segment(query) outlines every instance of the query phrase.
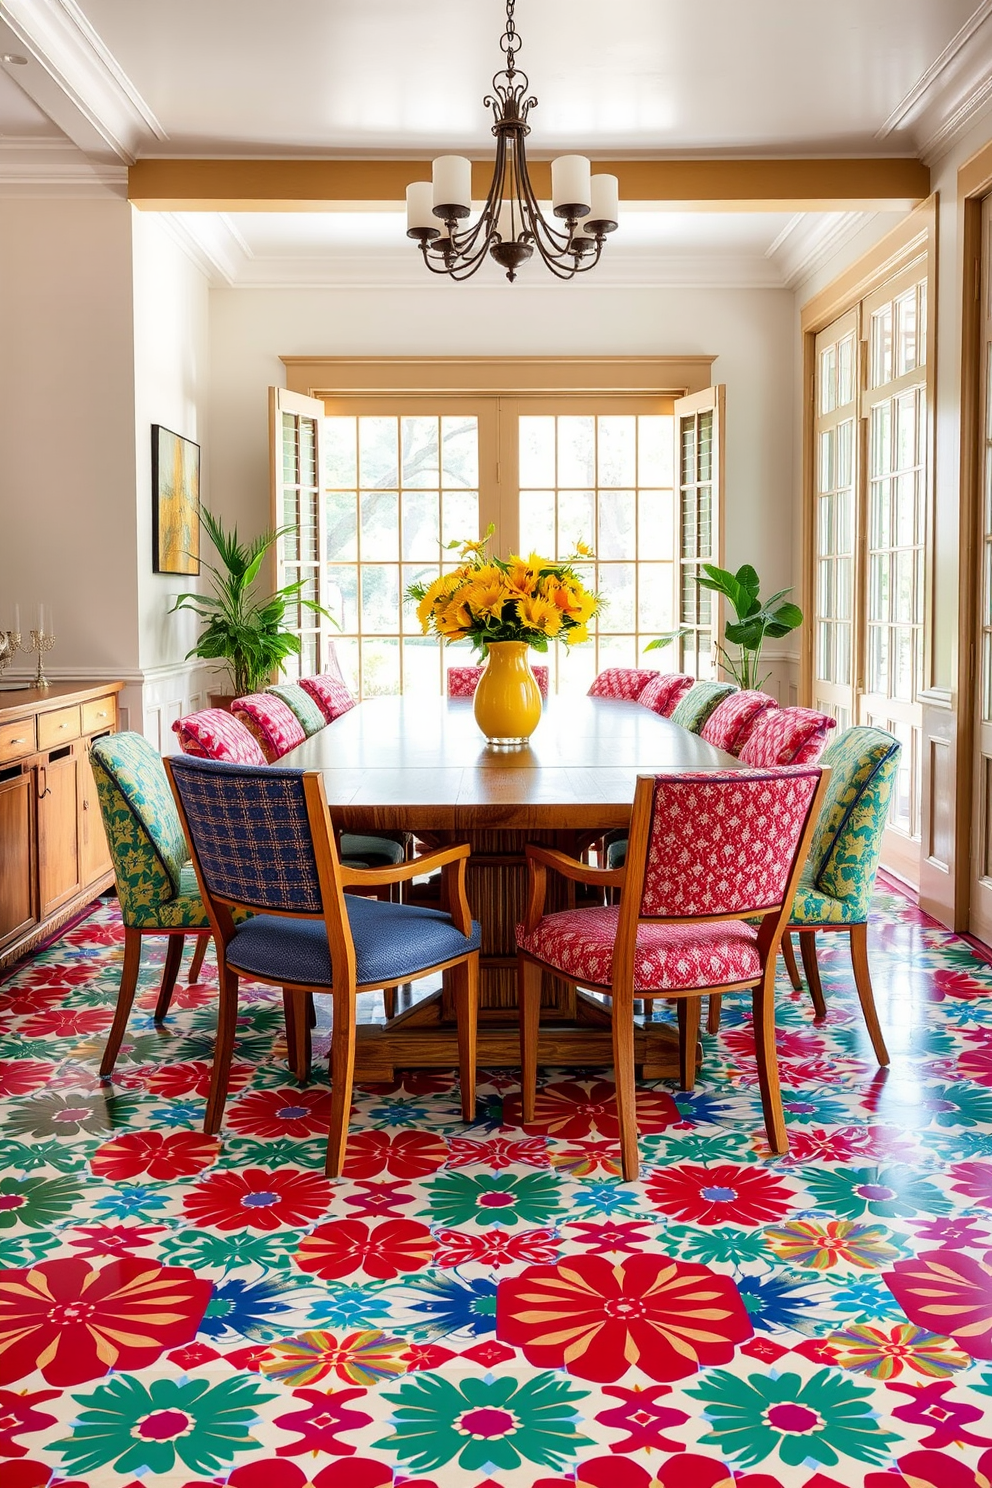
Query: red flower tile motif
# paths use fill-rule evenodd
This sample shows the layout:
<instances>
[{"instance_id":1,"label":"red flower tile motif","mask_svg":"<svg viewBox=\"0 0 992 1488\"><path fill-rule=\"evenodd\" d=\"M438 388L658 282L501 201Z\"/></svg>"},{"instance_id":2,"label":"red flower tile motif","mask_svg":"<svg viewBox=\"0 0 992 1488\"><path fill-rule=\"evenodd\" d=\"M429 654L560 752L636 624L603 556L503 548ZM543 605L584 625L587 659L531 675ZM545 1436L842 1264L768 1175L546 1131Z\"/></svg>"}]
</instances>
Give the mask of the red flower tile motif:
<instances>
[{"instance_id":1,"label":"red flower tile motif","mask_svg":"<svg viewBox=\"0 0 992 1488\"><path fill-rule=\"evenodd\" d=\"M446 1363L457 1356L455 1352L435 1343L413 1344L402 1356L406 1366L406 1372L411 1373L419 1370L428 1371L439 1369Z\"/></svg>"},{"instance_id":2,"label":"red flower tile motif","mask_svg":"<svg viewBox=\"0 0 992 1488\"><path fill-rule=\"evenodd\" d=\"M165 1098L173 1098L191 1095L206 1098L209 1094L212 1066L209 1062L192 1060L178 1063L144 1066L133 1072L143 1087L151 1094ZM234 1095L250 1083L254 1073L252 1065L234 1063L231 1068L228 1089L229 1096Z\"/></svg>"},{"instance_id":3,"label":"red flower tile motif","mask_svg":"<svg viewBox=\"0 0 992 1488\"><path fill-rule=\"evenodd\" d=\"M384 1220L371 1226L355 1217L322 1224L303 1240L294 1258L300 1269L326 1280L348 1276L361 1270L368 1276L379 1279L391 1279L399 1274L421 1270L431 1262L435 1248L435 1242L428 1227L418 1221L403 1218Z\"/></svg>"},{"instance_id":4,"label":"red flower tile motif","mask_svg":"<svg viewBox=\"0 0 992 1488\"><path fill-rule=\"evenodd\" d=\"M973 1424L984 1424L987 1412L966 1402L947 1398L948 1392L955 1388L955 1381L943 1380L921 1385L890 1383L887 1388L895 1393L910 1397L909 1402L889 1407L892 1417L916 1426L932 1428L928 1435L920 1437L920 1446L937 1449L958 1448L965 1444L975 1446L992 1446L992 1439L987 1435L974 1432L970 1429Z\"/></svg>"},{"instance_id":5,"label":"red flower tile motif","mask_svg":"<svg viewBox=\"0 0 992 1488\"><path fill-rule=\"evenodd\" d=\"M61 1007L38 1013L26 1019L18 1030L19 1034L30 1039L52 1037L76 1037L105 1032L109 1028L113 1015L111 1008Z\"/></svg>"},{"instance_id":6,"label":"red flower tile motif","mask_svg":"<svg viewBox=\"0 0 992 1488\"><path fill-rule=\"evenodd\" d=\"M55 1066L44 1061L27 1059L23 1060L0 1060L0 1098L27 1094L48 1084L55 1072Z\"/></svg>"},{"instance_id":7,"label":"red flower tile motif","mask_svg":"<svg viewBox=\"0 0 992 1488\"><path fill-rule=\"evenodd\" d=\"M992 1030L983 1029L969 1030L963 1034L964 1041L973 1046L964 1049L959 1053L950 1073L956 1078L968 1078L982 1085L992 1087Z\"/></svg>"},{"instance_id":8,"label":"red flower tile motif","mask_svg":"<svg viewBox=\"0 0 992 1488\"><path fill-rule=\"evenodd\" d=\"M514 1166L529 1166L545 1168L549 1167L549 1156L546 1140L538 1137L516 1140L497 1138L485 1141L462 1137L449 1138L447 1165L449 1169L480 1164L497 1171Z\"/></svg>"},{"instance_id":9,"label":"red flower tile motif","mask_svg":"<svg viewBox=\"0 0 992 1488\"><path fill-rule=\"evenodd\" d=\"M353 1179L370 1179L385 1171L399 1179L416 1179L433 1173L444 1164L449 1152L444 1138L426 1131L406 1130L393 1135L377 1130L360 1130L349 1135L343 1176Z\"/></svg>"},{"instance_id":10,"label":"red flower tile motif","mask_svg":"<svg viewBox=\"0 0 992 1488\"><path fill-rule=\"evenodd\" d=\"M932 1242L945 1249L956 1250L977 1247L987 1243L992 1236L992 1232L986 1229L974 1229L982 1222L971 1215L955 1218L943 1218L910 1221L918 1240Z\"/></svg>"},{"instance_id":11,"label":"red flower tile motif","mask_svg":"<svg viewBox=\"0 0 992 1488\"><path fill-rule=\"evenodd\" d=\"M215 1005L217 996L216 986L204 980L194 984L179 984L174 988L170 1001L170 1010L189 1010ZM158 999L158 988L152 988L137 999L137 1005L144 1010L153 1011Z\"/></svg>"},{"instance_id":12,"label":"red flower tile motif","mask_svg":"<svg viewBox=\"0 0 992 1488\"><path fill-rule=\"evenodd\" d=\"M68 1242L84 1259L115 1255L130 1255L136 1250L155 1243L151 1237L163 1233L165 1226L127 1225L108 1225L78 1226L67 1234Z\"/></svg>"},{"instance_id":13,"label":"red flower tile motif","mask_svg":"<svg viewBox=\"0 0 992 1488\"><path fill-rule=\"evenodd\" d=\"M949 998L965 1001L975 1001L987 998L988 990L984 983L980 982L966 972L947 968L937 968L930 972L924 981L924 989L929 1001L939 1003Z\"/></svg>"},{"instance_id":14,"label":"red flower tile motif","mask_svg":"<svg viewBox=\"0 0 992 1488\"><path fill-rule=\"evenodd\" d=\"M864 1480L864 1488L984 1488L992 1479L992 1451L985 1452L976 1467L969 1466L956 1457L932 1450L916 1450L899 1457L896 1471L867 1473Z\"/></svg>"},{"instance_id":15,"label":"red flower tile motif","mask_svg":"<svg viewBox=\"0 0 992 1488\"><path fill-rule=\"evenodd\" d=\"M41 1261L31 1269L0 1270L0 1384L9 1384L39 1368L47 1383L63 1388L102 1377L110 1370L135 1370L154 1362L162 1352L193 1340L210 1298L213 1285L184 1267L167 1268L150 1259L127 1258L111 1261L98 1270L79 1257Z\"/></svg>"},{"instance_id":16,"label":"red flower tile motif","mask_svg":"<svg viewBox=\"0 0 992 1488\"><path fill-rule=\"evenodd\" d=\"M41 1431L55 1423L57 1417L36 1408L46 1402L58 1397L59 1391L51 1390L24 1394L0 1389L0 1459L23 1458L28 1454L28 1447L15 1441L15 1436Z\"/></svg>"},{"instance_id":17,"label":"red flower tile motif","mask_svg":"<svg viewBox=\"0 0 992 1488\"><path fill-rule=\"evenodd\" d=\"M521 1233L512 1233L502 1229L470 1234L451 1229L440 1228L435 1231L437 1249L433 1263L442 1268L456 1267L471 1262L488 1265L496 1269L521 1262L532 1264L553 1263L557 1258L561 1244L555 1232L549 1229L537 1229Z\"/></svg>"},{"instance_id":18,"label":"red flower tile motif","mask_svg":"<svg viewBox=\"0 0 992 1488\"><path fill-rule=\"evenodd\" d=\"M186 1193L183 1200L185 1214L195 1225L225 1231L248 1229L270 1231L284 1226L301 1227L319 1219L329 1207L332 1191L330 1183L321 1176L291 1168L271 1171L255 1168L239 1171L222 1171L211 1175Z\"/></svg>"},{"instance_id":19,"label":"red flower tile motif","mask_svg":"<svg viewBox=\"0 0 992 1488\"><path fill-rule=\"evenodd\" d=\"M760 1167L720 1164L708 1167L690 1164L681 1164L652 1174L646 1186L647 1195L660 1211L684 1222L712 1225L728 1222L750 1226L782 1220L797 1200L795 1191L774 1174Z\"/></svg>"},{"instance_id":20,"label":"red flower tile motif","mask_svg":"<svg viewBox=\"0 0 992 1488\"><path fill-rule=\"evenodd\" d=\"M58 963L45 962L26 969L17 975L18 990L36 987L58 987L65 988L83 985L92 980L97 973L98 967L91 961ZM118 927L118 933L110 943L115 943L122 936Z\"/></svg>"},{"instance_id":21,"label":"red flower tile motif","mask_svg":"<svg viewBox=\"0 0 992 1488\"><path fill-rule=\"evenodd\" d=\"M312 1473L301 1468L294 1463L276 1459L262 1459L237 1467L227 1480L229 1488L391 1488L393 1475L391 1467L373 1460L355 1458L346 1462L333 1462ZM435 1488L437 1486L425 1480L405 1480L403 1488ZM198 1483L185 1488L201 1488Z\"/></svg>"},{"instance_id":22,"label":"red flower tile motif","mask_svg":"<svg viewBox=\"0 0 992 1488\"><path fill-rule=\"evenodd\" d=\"M980 1261L955 1250L942 1249L923 1253L910 1260L899 1261L882 1277L910 1321L931 1332L952 1338L965 1353L976 1359L992 1360L992 1251Z\"/></svg>"},{"instance_id":23,"label":"red flower tile motif","mask_svg":"<svg viewBox=\"0 0 992 1488\"><path fill-rule=\"evenodd\" d=\"M975 1161L957 1164L951 1169L952 1189L970 1199L975 1203L992 1207L992 1163Z\"/></svg>"},{"instance_id":24,"label":"red flower tile motif","mask_svg":"<svg viewBox=\"0 0 992 1488\"><path fill-rule=\"evenodd\" d=\"M167 1133L151 1130L123 1134L97 1149L89 1163L94 1175L113 1182L130 1179L144 1173L152 1180L174 1181L180 1178L195 1176L215 1163L220 1152L220 1138L187 1131Z\"/></svg>"},{"instance_id":25,"label":"red flower tile motif","mask_svg":"<svg viewBox=\"0 0 992 1488\"><path fill-rule=\"evenodd\" d=\"M567 1224L568 1237L587 1247L590 1253L599 1255L640 1252L650 1246L650 1227L647 1221L607 1221L600 1223L572 1221Z\"/></svg>"},{"instance_id":26,"label":"red flower tile motif","mask_svg":"<svg viewBox=\"0 0 992 1488\"><path fill-rule=\"evenodd\" d=\"M516 1351L505 1344L501 1343L494 1339L488 1339L464 1351L461 1356L481 1365L486 1369L490 1369L515 1357Z\"/></svg>"},{"instance_id":27,"label":"red flower tile motif","mask_svg":"<svg viewBox=\"0 0 992 1488\"><path fill-rule=\"evenodd\" d=\"M534 1121L523 1127L527 1133L577 1141L595 1134L605 1138L619 1138L619 1126L615 1097L615 1088L611 1082L597 1081L587 1088L574 1081L567 1081L546 1086L537 1092ZM657 1133L681 1120L681 1116L671 1096L664 1090L637 1090L637 1120L641 1136ZM504 1124L521 1126L519 1096L514 1095L504 1102Z\"/></svg>"},{"instance_id":28,"label":"red flower tile motif","mask_svg":"<svg viewBox=\"0 0 992 1488\"><path fill-rule=\"evenodd\" d=\"M381 1180L361 1180L356 1182L356 1188L365 1191L345 1196L345 1203L356 1211L353 1217L364 1216L383 1218L403 1218L402 1213L396 1211L417 1201L416 1191L412 1191L406 1182L397 1181L389 1182Z\"/></svg>"},{"instance_id":29,"label":"red flower tile motif","mask_svg":"<svg viewBox=\"0 0 992 1488\"><path fill-rule=\"evenodd\" d=\"M618 1176L621 1172L619 1142L605 1142L585 1141L574 1147L555 1150L551 1156L551 1164L556 1170L570 1173L573 1177L588 1177L598 1173L610 1176Z\"/></svg>"},{"instance_id":30,"label":"red flower tile motif","mask_svg":"<svg viewBox=\"0 0 992 1488\"><path fill-rule=\"evenodd\" d=\"M684 1450L684 1443L676 1437L667 1437L664 1433L685 1423L689 1418L686 1413L669 1405L663 1406L656 1402L673 1392L670 1385L662 1384L646 1388L636 1386L631 1389L620 1386L608 1386L603 1389L603 1395L620 1399L620 1405L598 1413L596 1419L602 1426L627 1431L627 1437L611 1444L610 1449L612 1453L630 1453L641 1450L674 1453Z\"/></svg>"},{"instance_id":31,"label":"red flower tile motif","mask_svg":"<svg viewBox=\"0 0 992 1488\"><path fill-rule=\"evenodd\" d=\"M218 1351L201 1342L195 1342L189 1345L170 1352L166 1357L186 1373L222 1357Z\"/></svg>"},{"instance_id":32,"label":"red flower tile motif","mask_svg":"<svg viewBox=\"0 0 992 1488\"><path fill-rule=\"evenodd\" d=\"M740 1353L768 1364L773 1364L791 1350L777 1343L765 1336L758 1336L741 1346Z\"/></svg>"},{"instance_id":33,"label":"red flower tile motif","mask_svg":"<svg viewBox=\"0 0 992 1488\"><path fill-rule=\"evenodd\" d=\"M262 1139L289 1137L300 1139L316 1136L326 1136L330 1121L331 1095L326 1089L285 1088L252 1091L232 1104L224 1119L232 1131Z\"/></svg>"},{"instance_id":34,"label":"red flower tile motif","mask_svg":"<svg viewBox=\"0 0 992 1488\"><path fill-rule=\"evenodd\" d=\"M292 1390L292 1400L302 1402L302 1408L275 1418L275 1425L286 1431L298 1434L299 1440L277 1447L277 1456L282 1457L321 1452L338 1457L352 1457L357 1450L354 1446L339 1439L339 1432L356 1430L371 1423L372 1418L365 1412L350 1408L350 1403L362 1399L366 1393L365 1389L355 1388L323 1391L311 1388L300 1388Z\"/></svg>"},{"instance_id":35,"label":"red flower tile motif","mask_svg":"<svg viewBox=\"0 0 992 1488\"><path fill-rule=\"evenodd\" d=\"M605 1383L619 1380L633 1364L659 1382L683 1379L705 1365L729 1362L737 1345L752 1336L753 1329L734 1282L704 1267L655 1254L641 1254L614 1265L598 1256L571 1257L556 1266L532 1267L500 1284L497 1295L497 1337L522 1348L528 1362L542 1368L562 1368L581 1378Z\"/></svg>"}]
</instances>

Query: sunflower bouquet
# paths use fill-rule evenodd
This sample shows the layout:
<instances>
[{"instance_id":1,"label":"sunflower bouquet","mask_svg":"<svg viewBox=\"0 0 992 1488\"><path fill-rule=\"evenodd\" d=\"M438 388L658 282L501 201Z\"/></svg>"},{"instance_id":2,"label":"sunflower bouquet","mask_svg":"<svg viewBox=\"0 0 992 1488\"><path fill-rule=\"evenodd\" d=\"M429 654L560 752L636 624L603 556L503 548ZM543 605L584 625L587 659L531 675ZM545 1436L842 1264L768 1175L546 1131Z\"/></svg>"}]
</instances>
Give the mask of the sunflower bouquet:
<instances>
[{"instance_id":1,"label":"sunflower bouquet","mask_svg":"<svg viewBox=\"0 0 992 1488\"><path fill-rule=\"evenodd\" d=\"M550 640L563 640L569 647L588 640L588 622L601 611L602 599L585 587L574 565L593 556L588 546L577 542L575 553L557 563L533 553L526 559L512 554L506 561L489 555L487 551L494 529L491 525L481 541L453 542L447 547L459 549L460 566L426 583L411 584L405 593L415 603L424 635L433 633L448 643L468 638L484 657L491 642L520 641L544 653Z\"/></svg>"}]
</instances>

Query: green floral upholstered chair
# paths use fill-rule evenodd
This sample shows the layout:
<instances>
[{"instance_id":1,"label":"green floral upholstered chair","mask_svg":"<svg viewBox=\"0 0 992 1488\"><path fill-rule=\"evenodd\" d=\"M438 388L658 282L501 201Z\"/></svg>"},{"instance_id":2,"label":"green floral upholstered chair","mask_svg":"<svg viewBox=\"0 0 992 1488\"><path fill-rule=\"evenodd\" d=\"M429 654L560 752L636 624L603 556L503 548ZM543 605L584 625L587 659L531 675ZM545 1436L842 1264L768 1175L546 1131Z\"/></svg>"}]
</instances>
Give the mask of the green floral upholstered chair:
<instances>
[{"instance_id":1,"label":"green floral upholstered chair","mask_svg":"<svg viewBox=\"0 0 992 1488\"><path fill-rule=\"evenodd\" d=\"M733 683L705 681L695 683L681 699L670 716L673 721L690 731L698 734L719 703L737 690Z\"/></svg>"},{"instance_id":2,"label":"green floral upholstered chair","mask_svg":"<svg viewBox=\"0 0 992 1488\"><path fill-rule=\"evenodd\" d=\"M101 812L113 863L125 934L124 964L116 1011L100 1070L101 1078L112 1074L135 995L141 956L141 938L145 935L166 935L169 942L155 1014L156 1023L166 1016L180 966L185 936L196 935L197 944L190 972L191 982L198 975L210 937L210 925L200 897L183 830L159 753L141 734L125 732L98 738L91 747L90 760L96 782Z\"/></svg>"},{"instance_id":3,"label":"green floral upholstered chair","mask_svg":"<svg viewBox=\"0 0 992 1488\"><path fill-rule=\"evenodd\" d=\"M867 954L867 921L882 845L882 837L902 747L892 734L875 728L858 726L845 731L822 755L819 763L832 771L782 945L792 984L797 991L801 986L789 931L799 931L801 952L816 1016L825 1017L826 1009L816 956L816 931L842 931L849 934L855 982L869 1034L880 1066L888 1065L889 1059L875 1007ZM719 1004L712 998L709 1013L710 1032L718 1028Z\"/></svg>"}]
</instances>

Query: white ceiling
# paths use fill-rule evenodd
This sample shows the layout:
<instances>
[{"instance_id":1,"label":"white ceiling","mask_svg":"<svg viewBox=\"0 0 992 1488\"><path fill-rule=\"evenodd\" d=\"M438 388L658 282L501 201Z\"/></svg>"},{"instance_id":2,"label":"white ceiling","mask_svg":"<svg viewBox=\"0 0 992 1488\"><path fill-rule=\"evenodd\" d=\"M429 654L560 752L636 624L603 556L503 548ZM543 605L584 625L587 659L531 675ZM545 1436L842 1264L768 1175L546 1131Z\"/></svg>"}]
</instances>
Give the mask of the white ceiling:
<instances>
[{"instance_id":1,"label":"white ceiling","mask_svg":"<svg viewBox=\"0 0 992 1488\"><path fill-rule=\"evenodd\" d=\"M482 102L498 61L505 0L233 0L0 0L0 52L23 56L26 65L0 61L0 191L124 190L124 165L149 156L421 156L457 151L485 157L492 148L489 115ZM517 0L520 56L540 105L531 114L533 156L578 149L592 156L878 154L936 156L981 110L992 107L992 0L696 0L613 0ZM595 277L600 282L791 284L862 225L866 214L628 212ZM169 223L218 283L253 285L423 281L424 272L397 212L176 215Z\"/></svg>"}]
</instances>

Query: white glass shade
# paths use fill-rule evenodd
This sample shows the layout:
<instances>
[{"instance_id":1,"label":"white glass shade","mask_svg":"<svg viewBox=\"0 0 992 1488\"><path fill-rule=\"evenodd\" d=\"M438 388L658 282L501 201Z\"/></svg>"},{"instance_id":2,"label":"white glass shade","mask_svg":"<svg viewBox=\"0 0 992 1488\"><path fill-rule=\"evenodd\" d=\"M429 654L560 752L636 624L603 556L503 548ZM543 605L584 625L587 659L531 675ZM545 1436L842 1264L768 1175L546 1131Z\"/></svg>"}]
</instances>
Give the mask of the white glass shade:
<instances>
[{"instance_id":1,"label":"white glass shade","mask_svg":"<svg viewBox=\"0 0 992 1488\"><path fill-rule=\"evenodd\" d=\"M433 232L439 232L438 220L433 214L433 187L431 182L420 181L409 184L406 193L407 217L407 230L429 229Z\"/></svg>"},{"instance_id":2,"label":"white glass shade","mask_svg":"<svg viewBox=\"0 0 992 1488\"><path fill-rule=\"evenodd\" d=\"M498 230L503 242L507 243L513 241L520 230L521 223L519 211L511 214L511 202L505 199L501 204L498 219Z\"/></svg>"},{"instance_id":3,"label":"white glass shade","mask_svg":"<svg viewBox=\"0 0 992 1488\"><path fill-rule=\"evenodd\" d=\"M596 174L591 177L591 205L588 220L617 223L619 216L619 197L618 178L611 174Z\"/></svg>"},{"instance_id":4,"label":"white glass shade","mask_svg":"<svg viewBox=\"0 0 992 1488\"><path fill-rule=\"evenodd\" d=\"M466 158L454 156L443 156L435 159L432 166L433 184L433 207L454 206L462 208L467 215L471 205L471 162Z\"/></svg>"},{"instance_id":5,"label":"white glass shade","mask_svg":"<svg viewBox=\"0 0 992 1488\"><path fill-rule=\"evenodd\" d=\"M561 157L552 162L552 198L555 211L564 206L574 207L576 216L585 216L588 212L591 200L591 173L590 162L586 157L570 155Z\"/></svg>"}]
</instances>

